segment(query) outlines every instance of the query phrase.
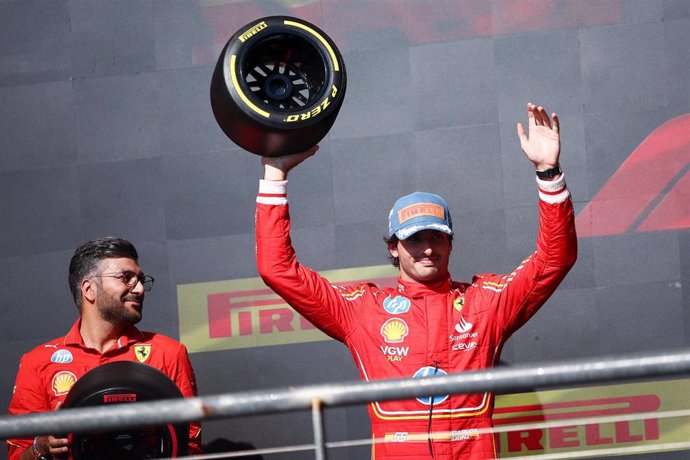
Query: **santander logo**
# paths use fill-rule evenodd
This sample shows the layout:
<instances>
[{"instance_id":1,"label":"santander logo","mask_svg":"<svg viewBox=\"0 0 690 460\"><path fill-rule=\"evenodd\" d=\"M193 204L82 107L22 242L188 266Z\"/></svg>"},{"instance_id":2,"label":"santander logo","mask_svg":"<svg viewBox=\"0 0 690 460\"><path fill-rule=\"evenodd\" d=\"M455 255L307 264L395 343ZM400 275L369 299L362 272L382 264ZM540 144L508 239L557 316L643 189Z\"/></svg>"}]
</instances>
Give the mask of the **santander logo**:
<instances>
[{"instance_id":1,"label":"santander logo","mask_svg":"<svg viewBox=\"0 0 690 460\"><path fill-rule=\"evenodd\" d=\"M468 322L461 316L459 320L456 324L455 326L455 330L459 333L464 333L469 331L473 326L473 324Z\"/></svg>"},{"instance_id":2,"label":"santander logo","mask_svg":"<svg viewBox=\"0 0 690 460\"><path fill-rule=\"evenodd\" d=\"M669 120L654 130L630 155L601 189L577 216L576 225L579 237L589 237L621 234L631 232L645 232L674 230L690 228L690 113Z\"/></svg>"}]
</instances>

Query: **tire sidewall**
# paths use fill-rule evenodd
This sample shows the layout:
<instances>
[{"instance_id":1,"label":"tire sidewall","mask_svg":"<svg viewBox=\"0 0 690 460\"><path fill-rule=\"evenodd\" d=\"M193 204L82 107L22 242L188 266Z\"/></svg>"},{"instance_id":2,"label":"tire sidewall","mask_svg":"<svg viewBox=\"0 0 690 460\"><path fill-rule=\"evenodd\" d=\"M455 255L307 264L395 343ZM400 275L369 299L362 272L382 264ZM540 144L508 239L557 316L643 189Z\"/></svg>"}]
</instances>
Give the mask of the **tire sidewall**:
<instances>
[{"instance_id":1,"label":"tire sidewall","mask_svg":"<svg viewBox=\"0 0 690 460\"><path fill-rule=\"evenodd\" d=\"M136 401L140 402L161 399L182 398L183 396L176 384L166 375L157 369L148 365L129 361L118 361L105 364L92 369L79 379L68 395L61 408L65 409L109 405L103 401L106 395L136 395ZM168 457L175 457L187 455L187 444L189 437L189 424L167 424L154 427L159 435L165 451L160 453ZM68 434L72 446L78 446L90 434ZM69 460L92 460L94 457L86 456L78 449L70 452ZM111 432L117 433L118 429ZM127 432L132 430L123 430Z\"/></svg>"},{"instance_id":2,"label":"tire sidewall","mask_svg":"<svg viewBox=\"0 0 690 460\"><path fill-rule=\"evenodd\" d=\"M259 19L240 29L228 42L222 56L224 82L230 96L248 117L270 129L281 131L303 128L336 116L345 92L345 69L343 59L334 43L322 30L312 24L297 18L285 16L271 16ZM278 34L288 34L297 36L305 40L319 52L325 66L325 81L316 98L298 111L287 111L274 109L258 102L247 88L242 70L245 60L251 54L253 47L262 40Z\"/></svg>"}]
</instances>

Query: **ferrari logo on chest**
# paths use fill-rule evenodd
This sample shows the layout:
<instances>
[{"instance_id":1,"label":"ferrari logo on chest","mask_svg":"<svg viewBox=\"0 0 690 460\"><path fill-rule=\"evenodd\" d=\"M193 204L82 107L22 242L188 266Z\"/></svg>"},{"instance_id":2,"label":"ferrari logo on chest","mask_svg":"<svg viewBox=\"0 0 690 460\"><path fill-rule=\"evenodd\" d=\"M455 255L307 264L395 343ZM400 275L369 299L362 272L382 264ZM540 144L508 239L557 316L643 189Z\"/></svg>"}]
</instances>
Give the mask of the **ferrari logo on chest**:
<instances>
[{"instance_id":1,"label":"ferrari logo on chest","mask_svg":"<svg viewBox=\"0 0 690 460\"><path fill-rule=\"evenodd\" d=\"M134 347L134 352L136 357L139 362L144 363L148 360L151 352L151 344L146 344L144 345L138 345Z\"/></svg>"},{"instance_id":2,"label":"ferrari logo on chest","mask_svg":"<svg viewBox=\"0 0 690 460\"><path fill-rule=\"evenodd\" d=\"M460 312L463 308L464 307L465 299L464 295L460 295L454 299L453 304L454 309Z\"/></svg>"}]
</instances>

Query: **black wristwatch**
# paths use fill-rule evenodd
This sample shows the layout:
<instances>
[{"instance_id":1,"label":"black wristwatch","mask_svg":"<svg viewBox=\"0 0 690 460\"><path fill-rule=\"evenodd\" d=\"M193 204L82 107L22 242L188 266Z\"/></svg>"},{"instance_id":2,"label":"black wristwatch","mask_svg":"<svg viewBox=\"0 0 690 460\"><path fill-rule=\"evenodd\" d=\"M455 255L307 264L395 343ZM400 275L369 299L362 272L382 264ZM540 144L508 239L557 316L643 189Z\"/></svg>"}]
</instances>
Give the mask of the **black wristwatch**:
<instances>
[{"instance_id":1,"label":"black wristwatch","mask_svg":"<svg viewBox=\"0 0 690 460\"><path fill-rule=\"evenodd\" d=\"M536 174L538 178L544 180L553 178L557 176L563 172L561 170L559 165L558 164L553 168L542 171L536 170Z\"/></svg>"}]
</instances>

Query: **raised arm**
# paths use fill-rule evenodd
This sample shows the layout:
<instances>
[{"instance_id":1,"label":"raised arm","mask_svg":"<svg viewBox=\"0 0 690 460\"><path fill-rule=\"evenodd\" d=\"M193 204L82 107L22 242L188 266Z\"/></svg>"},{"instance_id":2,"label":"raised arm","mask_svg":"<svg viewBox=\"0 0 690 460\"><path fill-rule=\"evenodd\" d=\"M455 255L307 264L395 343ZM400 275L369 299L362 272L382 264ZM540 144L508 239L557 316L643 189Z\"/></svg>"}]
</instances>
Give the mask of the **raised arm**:
<instances>
[{"instance_id":1,"label":"raised arm","mask_svg":"<svg viewBox=\"0 0 690 460\"><path fill-rule=\"evenodd\" d=\"M298 260L290 238L290 221L287 196L287 174L293 168L316 153L317 146L305 152L281 157L264 157L262 161L264 168L264 178L260 182L257 200L256 225L256 250L257 270L264 283L315 326L337 340L344 341L352 324L358 321L361 298L349 296L339 288L334 286L325 278L301 264Z\"/></svg>"},{"instance_id":2,"label":"raised arm","mask_svg":"<svg viewBox=\"0 0 690 460\"><path fill-rule=\"evenodd\" d=\"M476 281L488 303L497 302L497 311L501 318L500 324L512 332L526 322L549 298L574 264L577 256L577 241L574 222L574 213L569 191L559 167L560 146L559 119L553 112L550 118L542 107L528 103L528 134L520 123L517 124L517 131L524 154L536 166L539 203L539 227L536 244L536 251L521 262L514 271L506 275L490 275Z\"/></svg>"}]
</instances>

